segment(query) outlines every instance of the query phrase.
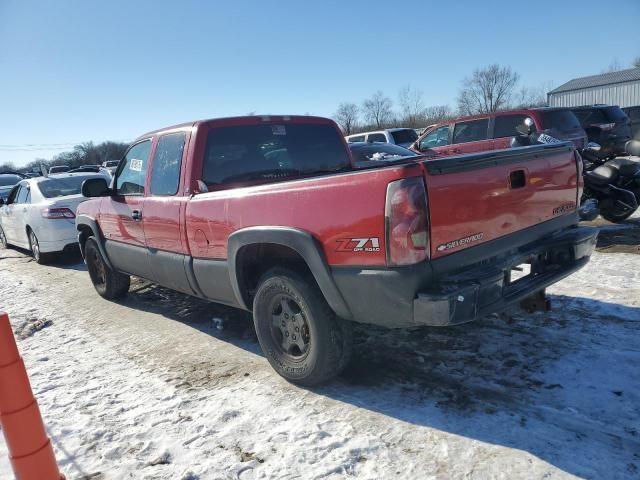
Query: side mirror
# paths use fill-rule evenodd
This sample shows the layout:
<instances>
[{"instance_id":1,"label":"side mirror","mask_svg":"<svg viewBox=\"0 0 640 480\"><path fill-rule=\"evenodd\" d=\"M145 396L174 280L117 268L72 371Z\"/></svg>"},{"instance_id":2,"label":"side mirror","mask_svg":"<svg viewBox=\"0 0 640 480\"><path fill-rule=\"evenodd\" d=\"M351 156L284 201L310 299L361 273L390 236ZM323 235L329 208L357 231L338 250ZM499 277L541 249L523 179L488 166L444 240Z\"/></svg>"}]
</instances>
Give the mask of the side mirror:
<instances>
[{"instance_id":1,"label":"side mirror","mask_svg":"<svg viewBox=\"0 0 640 480\"><path fill-rule=\"evenodd\" d=\"M590 142L586 144L586 149L594 152L598 152L601 150L601 146L598 144L594 142Z\"/></svg>"},{"instance_id":2,"label":"side mirror","mask_svg":"<svg viewBox=\"0 0 640 480\"><path fill-rule=\"evenodd\" d=\"M102 178L92 178L84 181L82 185L82 195L89 198L93 197L97 197L108 196L111 192L107 183L106 179Z\"/></svg>"}]
</instances>

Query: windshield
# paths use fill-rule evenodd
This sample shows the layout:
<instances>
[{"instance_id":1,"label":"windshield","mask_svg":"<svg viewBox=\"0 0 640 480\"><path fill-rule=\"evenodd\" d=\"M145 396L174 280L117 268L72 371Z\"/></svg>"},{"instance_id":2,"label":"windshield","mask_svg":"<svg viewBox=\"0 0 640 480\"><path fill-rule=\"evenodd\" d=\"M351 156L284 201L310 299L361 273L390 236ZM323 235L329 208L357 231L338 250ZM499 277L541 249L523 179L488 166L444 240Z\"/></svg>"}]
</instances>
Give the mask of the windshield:
<instances>
[{"instance_id":1,"label":"windshield","mask_svg":"<svg viewBox=\"0 0 640 480\"><path fill-rule=\"evenodd\" d=\"M220 184L246 181L283 179L305 175L338 171L350 168L350 161L341 137L337 130L330 124L262 124L215 128L210 129L208 136L204 162L203 179L206 184Z\"/></svg>"},{"instance_id":2,"label":"windshield","mask_svg":"<svg viewBox=\"0 0 640 480\"><path fill-rule=\"evenodd\" d=\"M392 131L391 134L396 144L406 144L415 142L418 138L418 135L415 130L411 129L404 129L402 130Z\"/></svg>"},{"instance_id":3,"label":"windshield","mask_svg":"<svg viewBox=\"0 0 640 480\"><path fill-rule=\"evenodd\" d=\"M555 129L561 131L580 128L580 122L574 113L569 110L556 110L554 111L546 111L542 112L543 126L544 130Z\"/></svg>"},{"instance_id":4,"label":"windshield","mask_svg":"<svg viewBox=\"0 0 640 480\"><path fill-rule=\"evenodd\" d=\"M9 187L14 185L20 182L22 179L20 176L11 174L3 174L1 175L0 176L0 187Z\"/></svg>"},{"instance_id":5,"label":"windshield","mask_svg":"<svg viewBox=\"0 0 640 480\"><path fill-rule=\"evenodd\" d=\"M77 176L61 178L48 178L37 183L37 185L42 194L46 198L52 198L71 195L76 195L81 193L82 183L86 180L92 178L105 178L102 176L94 176L83 175L81 176Z\"/></svg>"}]
</instances>

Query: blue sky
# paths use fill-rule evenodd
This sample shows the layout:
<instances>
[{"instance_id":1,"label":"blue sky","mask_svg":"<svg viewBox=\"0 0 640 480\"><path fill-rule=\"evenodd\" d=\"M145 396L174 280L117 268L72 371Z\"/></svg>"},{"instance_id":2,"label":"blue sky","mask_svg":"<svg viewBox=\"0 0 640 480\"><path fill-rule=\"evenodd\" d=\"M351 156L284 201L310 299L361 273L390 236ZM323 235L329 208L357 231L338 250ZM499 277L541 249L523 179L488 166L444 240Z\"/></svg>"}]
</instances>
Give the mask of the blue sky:
<instances>
[{"instance_id":1,"label":"blue sky","mask_svg":"<svg viewBox=\"0 0 640 480\"><path fill-rule=\"evenodd\" d=\"M462 79L476 68L492 63L512 66L530 87L552 83L556 86L574 77L599 73L615 60L625 66L640 53L637 29L640 22L639 0L525 2L503 1L402 1L390 2L356 1L161 1L38 1L0 0L0 162L13 161L19 166L37 157L48 158L78 141L131 140L144 131L200 118L245 114L249 112L332 115L341 100L360 102L379 89L396 101L398 90L407 83L423 91L427 105L454 103Z\"/></svg>"}]
</instances>

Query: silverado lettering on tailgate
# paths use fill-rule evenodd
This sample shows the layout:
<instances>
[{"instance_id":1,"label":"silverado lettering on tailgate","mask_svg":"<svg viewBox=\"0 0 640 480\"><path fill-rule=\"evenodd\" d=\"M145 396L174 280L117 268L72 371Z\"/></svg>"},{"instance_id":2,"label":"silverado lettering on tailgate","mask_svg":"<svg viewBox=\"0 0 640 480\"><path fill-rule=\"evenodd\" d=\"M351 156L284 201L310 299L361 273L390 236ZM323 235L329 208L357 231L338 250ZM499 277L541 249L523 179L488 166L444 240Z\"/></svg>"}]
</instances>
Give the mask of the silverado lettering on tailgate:
<instances>
[{"instance_id":1,"label":"silverado lettering on tailgate","mask_svg":"<svg viewBox=\"0 0 640 480\"><path fill-rule=\"evenodd\" d=\"M437 251L444 251L456 248L460 246L464 246L477 241L481 240L483 236L483 232L477 233L466 237L442 244L437 247Z\"/></svg>"}]
</instances>

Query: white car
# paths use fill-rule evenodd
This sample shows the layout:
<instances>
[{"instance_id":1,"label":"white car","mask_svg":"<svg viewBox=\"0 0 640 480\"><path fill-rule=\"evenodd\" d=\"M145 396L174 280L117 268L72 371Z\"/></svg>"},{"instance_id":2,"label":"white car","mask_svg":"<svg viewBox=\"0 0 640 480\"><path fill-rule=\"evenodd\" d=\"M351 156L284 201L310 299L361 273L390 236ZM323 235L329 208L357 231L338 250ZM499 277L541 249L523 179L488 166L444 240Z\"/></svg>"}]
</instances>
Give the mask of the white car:
<instances>
[{"instance_id":1,"label":"white car","mask_svg":"<svg viewBox=\"0 0 640 480\"><path fill-rule=\"evenodd\" d=\"M367 132L351 135L345 137L348 143L363 142L373 143L375 142L395 144L407 148L413 144L418 139L418 135L414 129L410 128L391 128L382 130Z\"/></svg>"},{"instance_id":2,"label":"white car","mask_svg":"<svg viewBox=\"0 0 640 480\"><path fill-rule=\"evenodd\" d=\"M45 263L52 252L60 252L77 244L77 233L75 225L75 213L79 204L88 199L81 194L82 183L89 178L105 178L101 173L61 173L54 176L25 179L19 182L11 191L6 202L0 200L0 248L12 245L31 250L34 259L39 263Z\"/></svg>"}]
</instances>

